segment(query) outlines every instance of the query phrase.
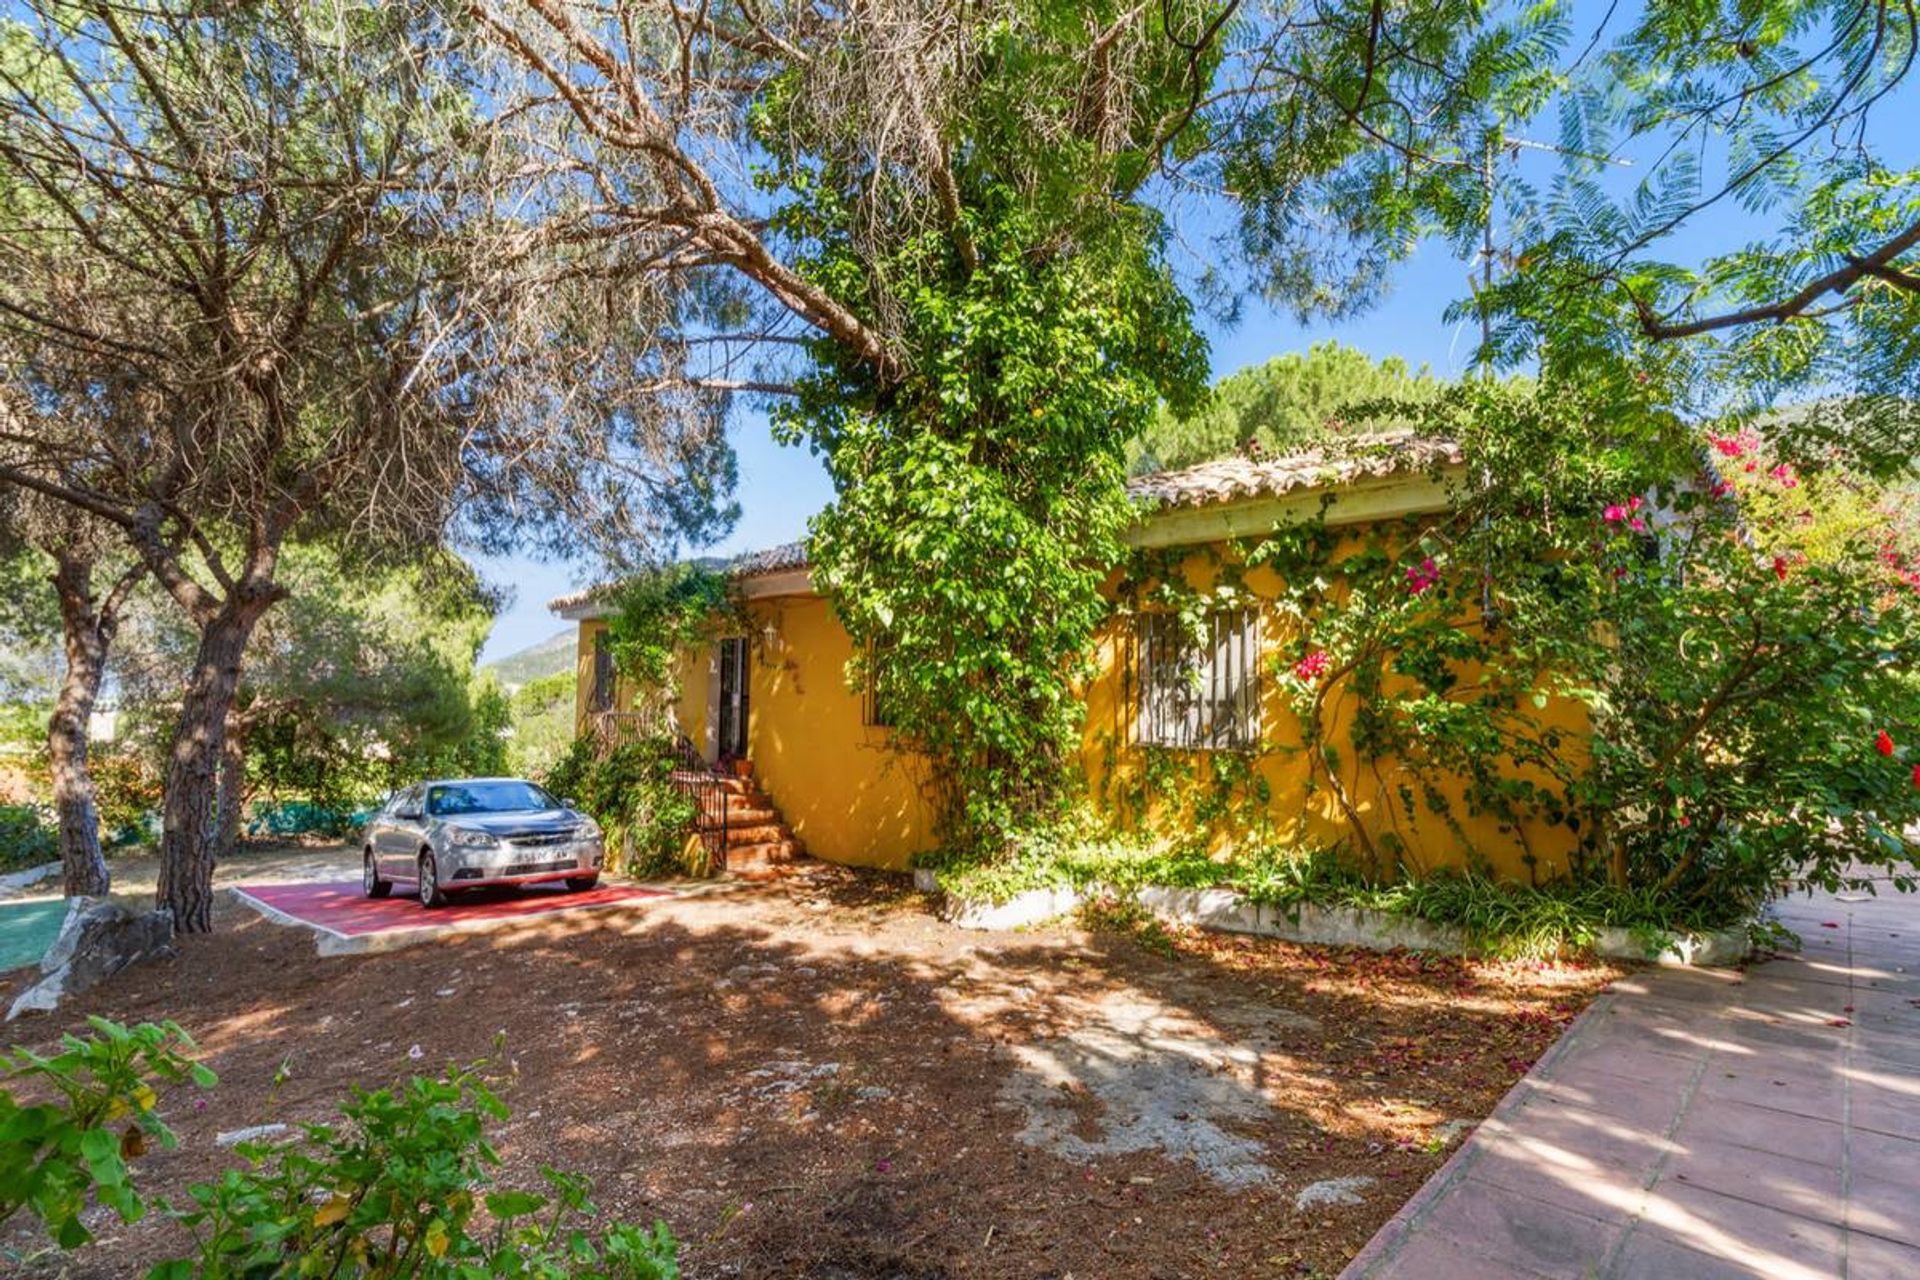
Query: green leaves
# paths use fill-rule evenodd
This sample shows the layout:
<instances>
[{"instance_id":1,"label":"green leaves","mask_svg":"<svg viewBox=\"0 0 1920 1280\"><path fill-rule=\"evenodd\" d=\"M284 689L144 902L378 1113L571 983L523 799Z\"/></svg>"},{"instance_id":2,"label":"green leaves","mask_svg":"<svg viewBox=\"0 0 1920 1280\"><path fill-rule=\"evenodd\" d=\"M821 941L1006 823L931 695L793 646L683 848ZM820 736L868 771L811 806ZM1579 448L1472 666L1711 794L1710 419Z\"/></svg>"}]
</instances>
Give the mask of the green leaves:
<instances>
[{"instance_id":1,"label":"green leaves","mask_svg":"<svg viewBox=\"0 0 1920 1280\"><path fill-rule=\"evenodd\" d=\"M153 1144L171 1148L176 1140L157 1112L161 1091L190 1081L204 1089L214 1084L213 1072L183 1056L195 1047L186 1033L173 1023L124 1026L93 1016L91 1037L64 1036L58 1053L45 1057L19 1047L0 1059L0 1223L23 1209L41 1220L61 1247L75 1248L92 1238L79 1217L91 1199L112 1209L125 1222L143 1215L145 1206L130 1182L127 1161ZM22 1105L12 1087L23 1081L53 1101Z\"/></svg>"},{"instance_id":2,"label":"green leaves","mask_svg":"<svg viewBox=\"0 0 1920 1280\"><path fill-rule=\"evenodd\" d=\"M488 1126L507 1117L507 1108L474 1067L436 1079L415 1077L389 1089L359 1090L341 1109L343 1123L304 1125L299 1139L243 1147L249 1167L192 1189L192 1205L169 1210L199 1241L194 1257L161 1264L148 1273L148 1280L333 1277L343 1280L677 1280L677 1242L662 1222L649 1229L614 1223L596 1238L582 1228L597 1215L588 1178L552 1169L540 1171L550 1194L489 1186L501 1159L486 1138Z\"/></svg>"},{"instance_id":3,"label":"green leaves","mask_svg":"<svg viewBox=\"0 0 1920 1280\"><path fill-rule=\"evenodd\" d=\"M1458 437L1477 479L1447 515L1420 528L1376 529L1352 549L1290 529L1249 553L1284 576L1283 610L1303 626L1302 645L1332 654L1335 687L1302 677L1285 683L1310 734L1324 733L1315 711L1328 697L1354 697L1360 706L1344 743L1321 743L1329 786L1346 748L1411 776L1431 800L1448 780L1463 780L1469 809L1495 815L1510 833L1530 822L1566 826L1580 841L1572 867L1540 870L1627 891L1751 909L1782 880L1837 881L1854 858L1899 870L1915 858L1905 832L1920 818L1920 792L1906 745L1889 764L1865 750L1876 728L1920 740L1920 686L1896 656L1912 648L1920 622L1920 553L1910 495L1842 469L1796 470L1751 430L1697 439L1660 412L1622 413L1610 398L1549 379L1532 388L1465 387L1447 392L1429 409L1430 430ZM1441 560L1451 581L1427 593L1409 592L1406 565L1421 554ZM1577 732L1566 713L1578 706L1586 724ZM1356 826L1355 846L1374 851Z\"/></svg>"},{"instance_id":4,"label":"green leaves","mask_svg":"<svg viewBox=\"0 0 1920 1280\"><path fill-rule=\"evenodd\" d=\"M674 693L674 664L686 649L714 635L730 623L739 624L743 617L740 602L726 574L696 565L676 564L638 575L622 584L614 595L607 628L619 672L636 684L648 700L670 700Z\"/></svg>"},{"instance_id":5,"label":"green leaves","mask_svg":"<svg viewBox=\"0 0 1920 1280\"><path fill-rule=\"evenodd\" d=\"M899 385L877 385L861 366L825 361L776 421L824 453L838 498L811 526L813 570L856 643L850 676L887 706L893 742L930 760L951 841L983 855L1004 851L1016 830L1054 815L1081 717L1070 686L1087 662L1094 630L1108 610L1099 590L1130 515L1124 498L1122 451L1162 397L1190 400L1201 383L1204 352L1147 226L1124 217L1067 248L1051 243L1051 228L1010 194L997 193L968 214L979 261L971 269L939 253L937 237L909 246L893 270L917 280L898 319L913 350L912 375ZM821 254L828 261L849 250L830 243Z\"/></svg>"},{"instance_id":6,"label":"green leaves","mask_svg":"<svg viewBox=\"0 0 1920 1280\"><path fill-rule=\"evenodd\" d=\"M631 874L705 874L706 865L686 866L698 810L686 791L674 785L670 776L680 763L673 739L664 735L654 735L601 754L592 735L576 738L545 781L550 792L575 800L602 825L610 863Z\"/></svg>"}]
</instances>

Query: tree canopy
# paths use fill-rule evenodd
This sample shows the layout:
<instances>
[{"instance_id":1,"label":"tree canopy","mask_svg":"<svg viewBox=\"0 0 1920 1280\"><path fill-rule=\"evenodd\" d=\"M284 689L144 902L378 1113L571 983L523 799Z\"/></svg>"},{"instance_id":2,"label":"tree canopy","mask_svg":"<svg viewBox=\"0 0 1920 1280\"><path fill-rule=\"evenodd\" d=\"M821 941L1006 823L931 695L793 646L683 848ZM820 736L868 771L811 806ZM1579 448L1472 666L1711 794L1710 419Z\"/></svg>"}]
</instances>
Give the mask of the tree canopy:
<instances>
[{"instance_id":1,"label":"tree canopy","mask_svg":"<svg viewBox=\"0 0 1920 1280\"><path fill-rule=\"evenodd\" d=\"M1416 370L1395 356L1376 361L1352 347L1325 341L1302 353L1289 353L1233 373L1215 385L1205 402L1184 419L1163 405L1148 426L1130 445L1130 470L1137 472L1182 467L1240 452L1282 453L1304 449L1360 431L1381 429L1381 421L1371 417L1361 420L1347 413L1377 401L1419 402L1431 399L1442 385L1423 366Z\"/></svg>"}]
</instances>

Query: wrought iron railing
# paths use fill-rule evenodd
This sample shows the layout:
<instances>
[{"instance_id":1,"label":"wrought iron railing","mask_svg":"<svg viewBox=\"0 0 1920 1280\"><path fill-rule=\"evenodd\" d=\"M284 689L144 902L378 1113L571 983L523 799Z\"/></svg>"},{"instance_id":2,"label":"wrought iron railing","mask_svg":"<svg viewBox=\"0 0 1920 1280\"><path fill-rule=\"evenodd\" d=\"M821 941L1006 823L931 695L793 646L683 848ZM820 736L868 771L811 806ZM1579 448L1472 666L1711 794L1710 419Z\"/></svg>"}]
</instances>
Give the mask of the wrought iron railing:
<instances>
[{"instance_id":1,"label":"wrought iron railing","mask_svg":"<svg viewBox=\"0 0 1920 1280\"><path fill-rule=\"evenodd\" d=\"M710 861L718 866L725 849L732 793L727 776L705 761L690 739L658 715L635 711L607 711L594 714L591 731L597 754L603 757L618 749L670 732L672 736L673 765L669 776L671 784L691 800L695 808L695 829Z\"/></svg>"},{"instance_id":2,"label":"wrought iron railing","mask_svg":"<svg viewBox=\"0 0 1920 1280\"><path fill-rule=\"evenodd\" d=\"M708 764L685 735L676 733L674 743L678 761L672 776L672 783L695 803L696 811L696 827L710 862L720 865L726 847L731 791L727 784L727 777Z\"/></svg>"}]
</instances>

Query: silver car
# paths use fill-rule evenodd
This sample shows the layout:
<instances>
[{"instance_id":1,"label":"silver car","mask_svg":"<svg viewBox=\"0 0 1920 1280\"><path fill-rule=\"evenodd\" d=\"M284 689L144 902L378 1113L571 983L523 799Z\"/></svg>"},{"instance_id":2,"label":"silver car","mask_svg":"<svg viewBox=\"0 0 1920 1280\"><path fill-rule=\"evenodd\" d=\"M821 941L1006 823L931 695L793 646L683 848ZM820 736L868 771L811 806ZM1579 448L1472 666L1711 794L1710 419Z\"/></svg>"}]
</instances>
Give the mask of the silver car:
<instances>
[{"instance_id":1,"label":"silver car","mask_svg":"<svg viewBox=\"0 0 1920 1280\"><path fill-rule=\"evenodd\" d=\"M597 885L603 858L602 832L593 820L530 781L507 778L430 780L398 791L367 823L363 844L363 890L366 898L386 898L397 881L414 884L423 907L445 906L451 891L488 886L530 884L564 880L569 890L584 891Z\"/></svg>"}]
</instances>

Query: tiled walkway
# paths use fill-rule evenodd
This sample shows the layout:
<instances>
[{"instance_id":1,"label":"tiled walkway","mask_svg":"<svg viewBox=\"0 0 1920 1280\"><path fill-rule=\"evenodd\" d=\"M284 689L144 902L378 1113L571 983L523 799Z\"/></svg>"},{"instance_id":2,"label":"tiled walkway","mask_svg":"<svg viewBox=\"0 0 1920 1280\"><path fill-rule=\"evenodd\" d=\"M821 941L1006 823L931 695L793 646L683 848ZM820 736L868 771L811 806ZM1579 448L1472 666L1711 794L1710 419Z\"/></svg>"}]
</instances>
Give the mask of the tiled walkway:
<instances>
[{"instance_id":1,"label":"tiled walkway","mask_svg":"<svg viewBox=\"0 0 1920 1280\"><path fill-rule=\"evenodd\" d=\"M1343 1272L1342 1280L1511 1280L1518 1277L1678 1280L1760 1277L1769 1280L1920 1280L1920 899L1883 885L1880 894L1791 898L1778 913L1805 940L1804 952L1737 972L1649 970L1621 983L1595 1003L1450 1161Z\"/></svg>"}]
</instances>

